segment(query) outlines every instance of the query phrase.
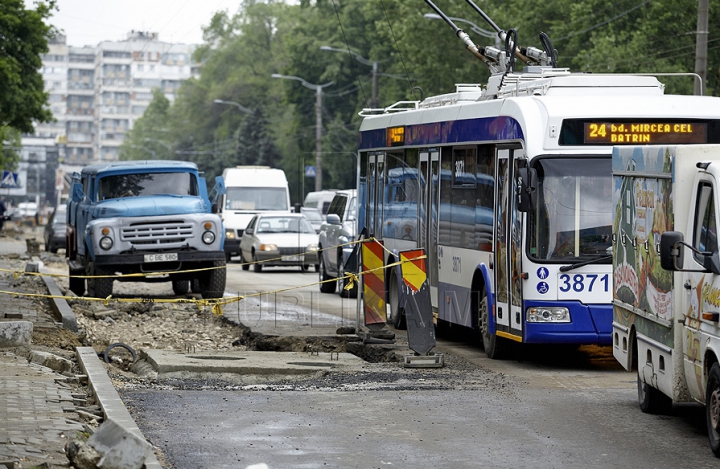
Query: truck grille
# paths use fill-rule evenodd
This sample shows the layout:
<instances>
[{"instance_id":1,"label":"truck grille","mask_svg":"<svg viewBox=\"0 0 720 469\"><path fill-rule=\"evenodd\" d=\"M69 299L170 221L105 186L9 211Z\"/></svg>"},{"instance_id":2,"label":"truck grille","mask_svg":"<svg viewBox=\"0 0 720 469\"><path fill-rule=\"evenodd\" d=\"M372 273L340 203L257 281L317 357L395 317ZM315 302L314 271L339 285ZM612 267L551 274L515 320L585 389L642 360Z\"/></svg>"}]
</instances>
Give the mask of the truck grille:
<instances>
[{"instance_id":1,"label":"truck grille","mask_svg":"<svg viewBox=\"0 0 720 469\"><path fill-rule=\"evenodd\" d=\"M182 243L193 237L193 225L182 220L166 220L162 221L135 223L121 229L121 239L135 246L154 246L168 244Z\"/></svg>"}]
</instances>

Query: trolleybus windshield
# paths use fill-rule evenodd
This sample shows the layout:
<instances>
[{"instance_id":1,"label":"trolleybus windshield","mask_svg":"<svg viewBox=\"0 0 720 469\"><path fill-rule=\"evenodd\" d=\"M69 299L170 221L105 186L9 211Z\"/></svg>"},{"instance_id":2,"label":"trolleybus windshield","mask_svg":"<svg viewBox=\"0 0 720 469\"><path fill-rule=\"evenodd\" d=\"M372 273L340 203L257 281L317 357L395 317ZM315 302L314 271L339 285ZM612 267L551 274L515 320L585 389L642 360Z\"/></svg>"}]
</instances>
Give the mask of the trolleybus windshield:
<instances>
[{"instance_id":1,"label":"trolleybus windshield","mask_svg":"<svg viewBox=\"0 0 720 469\"><path fill-rule=\"evenodd\" d=\"M611 253L612 205L612 179L606 176L611 173L611 159L607 157L542 157L533 162L538 174L538 193L537 204L529 214L528 255L532 258L548 261L574 262L606 256Z\"/></svg>"}]
</instances>

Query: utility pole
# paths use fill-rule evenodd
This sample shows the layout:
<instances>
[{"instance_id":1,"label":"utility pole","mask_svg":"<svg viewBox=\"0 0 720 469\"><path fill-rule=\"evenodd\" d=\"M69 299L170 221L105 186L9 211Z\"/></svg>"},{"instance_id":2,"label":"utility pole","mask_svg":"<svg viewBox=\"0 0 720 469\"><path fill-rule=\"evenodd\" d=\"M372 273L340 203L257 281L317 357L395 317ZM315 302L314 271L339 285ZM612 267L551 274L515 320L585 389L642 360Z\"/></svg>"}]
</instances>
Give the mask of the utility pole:
<instances>
[{"instance_id":1,"label":"utility pole","mask_svg":"<svg viewBox=\"0 0 720 469\"><path fill-rule=\"evenodd\" d=\"M696 37L696 50L695 73L699 75L701 79L701 83L695 82L694 95L702 95L702 86L706 84L707 72L707 58L708 32L709 0L698 0L698 15Z\"/></svg>"}]
</instances>

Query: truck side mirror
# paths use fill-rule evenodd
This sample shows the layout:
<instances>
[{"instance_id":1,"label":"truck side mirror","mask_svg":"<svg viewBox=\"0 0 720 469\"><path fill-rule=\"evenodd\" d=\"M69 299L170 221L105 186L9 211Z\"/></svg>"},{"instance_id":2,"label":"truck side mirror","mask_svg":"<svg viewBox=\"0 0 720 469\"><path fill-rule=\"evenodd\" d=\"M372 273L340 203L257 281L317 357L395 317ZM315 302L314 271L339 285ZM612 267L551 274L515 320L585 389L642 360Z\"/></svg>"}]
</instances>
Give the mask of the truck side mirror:
<instances>
[{"instance_id":1,"label":"truck side mirror","mask_svg":"<svg viewBox=\"0 0 720 469\"><path fill-rule=\"evenodd\" d=\"M295 204L294 205L294 213L302 213L301 209L302 205L301 203L297 203Z\"/></svg>"},{"instance_id":2,"label":"truck side mirror","mask_svg":"<svg viewBox=\"0 0 720 469\"><path fill-rule=\"evenodd\" d=\"M328 214L326 218L327 223L334 225L341 225L341 221L339 216L336 214Z\"/></svg>"},{"instance_id":3,"label":"truck side mirror","mask_svg":"<svg viewBox=\"0 0 720 469\"><path fill-rule=\"evenodd\" d=\"M516 203L517 207L520 212L530 212L536 207L537 201L537 171L533 168L524 167L518 169L518 176L517 199Z\"/></svg>"},{"instance_id":4,"label":"truck side mirror","mask_svg":"<svg viewBox=\"0 0 720 469\"><path fill-rule=\"evenodd\" d=\"M660 253L661 267L666 270L673 271L679 271L683 269L684 257L684 238L682 232L672 231L668 231L663 233L662 233L660 241Z\"/></svg>"},{"instance_id":5,"label":"truck side mirror","mask_svg":"<svg viewBox=\"0 0 720 469\"><path fill-rule=\"evenodd\" d=\"M214 202L211 207L211 213L216 214L220 211L218 211L218 206L217 202Z\"/></svg>"}]
</instances>

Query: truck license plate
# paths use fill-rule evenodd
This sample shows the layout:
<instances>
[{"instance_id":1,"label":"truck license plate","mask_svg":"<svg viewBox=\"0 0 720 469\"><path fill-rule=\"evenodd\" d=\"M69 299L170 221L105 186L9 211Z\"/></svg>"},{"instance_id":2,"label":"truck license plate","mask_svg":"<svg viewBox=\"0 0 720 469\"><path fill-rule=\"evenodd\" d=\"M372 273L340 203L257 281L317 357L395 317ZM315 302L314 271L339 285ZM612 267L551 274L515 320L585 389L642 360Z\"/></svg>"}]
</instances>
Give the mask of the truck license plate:
<instances>
[{"instance_id":1,"label":"truck license plate","mask_svg":"<svg viewBox=\"0 0 720 469\"><path fill-rule=\"evenodd\" d=\"M282 261L293 262L299 262L304 260L304 256L302 255L292 255L290 256L282 256L281 259Z\"/></svg>"},{"instance_id":2,"label":"truck license plate","mask_svg":"<svg viewBox=\"0 0 720 469\"><path fill-rule=\"evenodd\" d=\"M155 262L161 262L178 261L178 253L162 253L160 254L148 254L144 255L144 262L148 263Z\"/></svg>"}]
</instances>

